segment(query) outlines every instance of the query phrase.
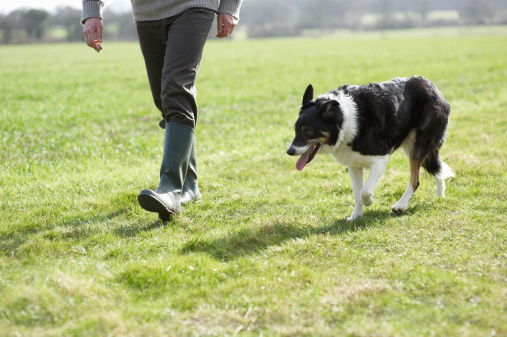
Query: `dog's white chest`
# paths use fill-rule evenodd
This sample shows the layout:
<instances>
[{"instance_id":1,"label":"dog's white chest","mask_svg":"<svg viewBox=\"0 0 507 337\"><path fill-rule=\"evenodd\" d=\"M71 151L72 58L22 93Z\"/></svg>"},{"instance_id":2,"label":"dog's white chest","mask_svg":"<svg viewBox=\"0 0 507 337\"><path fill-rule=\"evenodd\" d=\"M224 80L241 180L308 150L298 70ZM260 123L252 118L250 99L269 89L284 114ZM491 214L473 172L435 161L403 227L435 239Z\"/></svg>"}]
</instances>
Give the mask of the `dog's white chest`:
<instances>
[{"instance_id":1,"label":"dog's white chest","mask_svg":"<svg viewBox=\"0 0 507 337\"><path fill-rule=\"evenodd\" d=\"M345 144L341 144L336 151L332 154L336 162L341 165L353 167L361 167L369 169L372 165L376 161L384 159L385 156L373 156L363 155L358 152L352 150L351 147Z\"/></svg>"}]
</instances>

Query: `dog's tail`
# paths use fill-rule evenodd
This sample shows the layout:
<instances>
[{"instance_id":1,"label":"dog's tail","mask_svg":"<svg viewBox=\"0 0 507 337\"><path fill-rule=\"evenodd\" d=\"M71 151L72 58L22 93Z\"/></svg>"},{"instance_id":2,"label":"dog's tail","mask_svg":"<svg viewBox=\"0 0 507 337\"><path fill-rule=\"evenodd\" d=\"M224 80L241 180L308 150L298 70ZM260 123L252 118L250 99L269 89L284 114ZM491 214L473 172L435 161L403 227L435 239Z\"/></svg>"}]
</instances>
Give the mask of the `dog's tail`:
<instances>
[{"instance_id":1,"label":"dog's tail","mask_svg":"<svg viewBox=\"0 0 507 337\"><path fill-rule=\"evenodd\" d=\"M438 173L434 175L436 176L436 177L442 180L445 180L452 177L455 177L455 175L453 171L451 169L445 162L441 161L440 163L441 167Z\"/></svg>"},{"instance_id":2,"label":"dog's tail","mask_svg":"<svg viewBox=\"0 0 507 337\"><path fill-rule=\"evenodd\" d=\"M449 166L444 162L440 159L439 155L438 150L434 150L429 152L422 162L422 166L431 174L436 178L441 180L445 180L449 178L454 177L455 175Z\"/></svg>"}]
</instances>

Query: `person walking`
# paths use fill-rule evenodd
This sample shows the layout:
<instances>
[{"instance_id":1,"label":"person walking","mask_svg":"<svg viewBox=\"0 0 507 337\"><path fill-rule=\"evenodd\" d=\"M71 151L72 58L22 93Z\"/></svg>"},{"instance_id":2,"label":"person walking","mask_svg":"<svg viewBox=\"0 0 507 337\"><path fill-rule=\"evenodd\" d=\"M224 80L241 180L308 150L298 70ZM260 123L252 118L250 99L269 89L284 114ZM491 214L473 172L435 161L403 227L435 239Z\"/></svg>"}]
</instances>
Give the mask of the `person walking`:
<instances>
[{"instance_id":1,"label":"person walking","mask_svg":"<svg viewBox=\"0 0 507 337\"><path fill-rule=\"evenodd\" d=\"M201 60L203 48L216 13L217 17L217 37L222 38L229 36L237 25L242 0L131 0L134 20L136 23L141 50L144 58L153 99L156 106L161 112L163 118L158 125L165 130L163 156L160 171L160 182L155 190L143 189L137 197L140 206L147 211L158 213L160 220L167 221L174 215L180 215L182 205L201 201L201 194L198 187L197 162L194 134L197 120L197 108L195 83ZM82 0L82 11L81 22L84 26L83 32L88 46L99 52L103 49L102 44L102 34L103 30L102 13L106 0Z\"/></svg>"}]
</instances>

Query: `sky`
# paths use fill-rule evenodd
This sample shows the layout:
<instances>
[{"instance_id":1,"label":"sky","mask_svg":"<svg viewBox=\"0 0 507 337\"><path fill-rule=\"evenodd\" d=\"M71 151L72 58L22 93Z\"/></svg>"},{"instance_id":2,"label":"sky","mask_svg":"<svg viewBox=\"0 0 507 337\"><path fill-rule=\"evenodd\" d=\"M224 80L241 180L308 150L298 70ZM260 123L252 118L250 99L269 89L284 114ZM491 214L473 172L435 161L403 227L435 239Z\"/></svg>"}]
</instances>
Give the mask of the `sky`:
<instances>
[{"instance_id":1,"label":"sky","mask_svg":"<svg viewBox=\"0 0 507 337\"><path fill-rule=\"evenodd\" d=\"M5 1L0 1L0 12L5 14L19 8L29 8L44 9L51 12L55 10L59 6L69 6L81 9L82 0L7 0ZM107 0L107 6L116 9L123 11L126 11L130 9L130 0Z\"/></svg>"}]
</instances>

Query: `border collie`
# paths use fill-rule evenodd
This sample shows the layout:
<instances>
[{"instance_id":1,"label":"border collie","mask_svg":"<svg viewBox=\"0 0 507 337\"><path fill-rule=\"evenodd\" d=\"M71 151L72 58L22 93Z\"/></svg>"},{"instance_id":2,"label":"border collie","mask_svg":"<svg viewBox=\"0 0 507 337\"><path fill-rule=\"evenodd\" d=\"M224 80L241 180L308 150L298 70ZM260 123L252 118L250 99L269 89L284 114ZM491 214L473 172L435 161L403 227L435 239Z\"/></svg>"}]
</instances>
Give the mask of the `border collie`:
<instances>
[{"instance_id":1,"label":"border collie","mask_svg":"<svg viewBox=\"0 0 507 337\"><path fill-rule=\"evenodd\" d=\"M450 113L450 105L433 83L422 77L415 76L408 78L396 78L386 82L361 85L344 85L313 99L314 92L312 85L308 86L303 97L301 109L295 125L295 137L287 151L290 156L301 155L295 166L301 171L314 157L317 153L331 154L339 164L348 166L354 197L354 209L349 221L362 217L364 206L372 205L374 189L383 175L391 153L401 147L409 159L411 176L406 192L392 208L393 213L400 213L406 210L409 201L419 185L419 171L422 165L435 179L437 197L444 197L445 179L455 176L450 168L439 158L439 151L446 138L446 130ZM366 183L363 185L363 172L366 168L370 170Z\"/></svg>"}]
</instances>

